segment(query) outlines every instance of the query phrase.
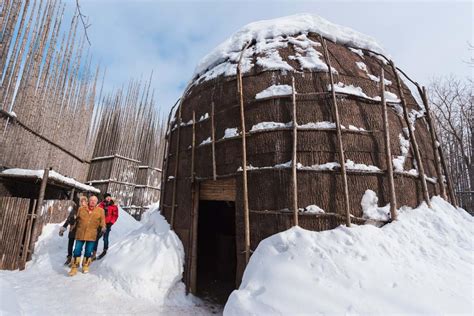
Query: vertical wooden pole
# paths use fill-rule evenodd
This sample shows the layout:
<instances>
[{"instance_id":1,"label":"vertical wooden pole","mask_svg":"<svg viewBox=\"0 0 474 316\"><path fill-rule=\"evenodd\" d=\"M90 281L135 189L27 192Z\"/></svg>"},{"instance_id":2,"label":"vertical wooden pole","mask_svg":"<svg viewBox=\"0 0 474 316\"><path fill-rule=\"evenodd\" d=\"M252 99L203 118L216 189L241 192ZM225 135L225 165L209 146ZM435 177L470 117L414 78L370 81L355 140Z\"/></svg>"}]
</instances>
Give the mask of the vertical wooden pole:
<instances>
[{"instance_id":1,"label":"vertical wooden pole","mask_svg":"<svg viewBox=\"0 0 474 316\"><path fill-rule=\"evenodd\" d=\"M34 244L34 236L37 229L36 225L36 218L41 210L43 202L47 184L49 174L49 170L47 167L44 171L40 187L38 198L35 206L28 220L27 228L26 232L25 241L23 245L23 249L20 267L20 270L24 270L28 256L30 250Z\"/></svg>"},{"instance_id":2,"label":"vertical wooden pole","mask_svg":"<svg viewBox=\"0 0 474 316\"><path fill-rule=\"evenodd\" d=\"M75 188L74 187L71 191L71 193L69 199L69 200L73 201L74 199L75 192Z\"/></svg>"},{"instance_id":3,"label":"vertical wooden pole","mask_svg":"<svg viewBox=\"0 0 474 316\"><path fill-rule=\"evenodd\" d=\"M212 145L212 159L213 177L214 182L216 179L216 165L215 146L215 121L214 116L215 108L214 101L212 101L211 106L211 131Z\"/></svg>"},{"instance_id":4,"label":"vertical wooden pole","mask_svg":"<svg viewBox=\"0 0 474 316\"><path fill-rule=\"evenodd\" d=\"M178 108L177 136L177 140L175 158L175 162L174 175L172 193L171 217L171 226L173 230L174 228L175 210L176 196L176 192L178 172L179 168L178 167L179 163L180 143L180 134L182 119L181 115L182 103L183 98Z\"/></svg>"},{"instance_id":5,"label":"vertical wooden pole","mask_svg":"<svg viewBox=\"0 0 474 316\"><path fill-rule=\"evenodd\" d=\"M296 170L297 162L297 122L296 101L296 97L295 80L293 75L292 78L292 105L293 127L293 144L292 161L292 165L293 199L293 218L294 226L299 226L298 217L298 212L297 179L297 168Z\"/></svg>"},{"instance_id":6,"label":"vertical wooden pole","mask_svg":"<svg viewBox=\"0 0 474 316\"><path fill-rule=\"evenodd\" d=\"M397 83L397 85L403 110L404 119L408 129L410 141L415 155L415 160L416 160L419 178L421 182L424 199L428 206L431 208L431 204L427 187L424 169L421 158L417 141L412 127L408 115L408 110L406 105L406 101L404 95L401 84L401 81L393 61L389 61L393 70Z\"/></svg>"},{"instance_id":7,"label":"vertical wooden pole","mask_svg":"<svg viewBox=\"0 0 474 316\"><path fill-rule=\"evenodd\" d=\"M431 118L431 114L430 110L426 91L425 87L420 88L418 85L418 91L422 99L424 106L426 115L426 119L429 127L432 146L435 163L437 176L438 184L440 191L441 196L447 201L447 197L446 190L443 179L443 174L441 168L441 163L438 149L440 149L436 134L436 130ZM448 179L448 177L445 178Z\"/></svg>"},{"instance_id":8,"label":"vertical wooden pole","mask_svg":"<svg viewBox=\"0 0 474 316\"><path fill-rule=\"evenodd\" d=\"M381 101L383 113L384 135L385 150L386 160L386 165L389 184L390 196L390 208L391 220L397 220L397 203L395 190L393 170L393 164L391 152L390 141L389 126L387 110L387 106L385 98L384 70L381 66L380 84L381 96Z\"/></svg>"},{"instance_id":9,"label":"vertical wooden pole","mask_svg":"<svg viewBox=\"0 0 474 316\"><path fill-rule=\"evenodd\" d=\"M199 205L199 185L197 181L193 185L194 190L193 191L193 197L192 232L191 230L192 236L191 250L190 279L190 289L191 293L196 294L197 292L197 260L198 232L199 226L198 228Z\"/></svg>"},{"instance_id":10,"label":"vertical wooden pole","mask_svg":"<svg viewBox=\"0 0 474 316\"><path fill-rule=\"evenodd\" d=\"M349 227L351 226L350 210L349 197L347 177L346 169L345 164L345 158L342 140L342 134L339 114L336 96L334 86L334 80L328 51L326 41L321 35L321 39L323 46L325 59L328 66L328 70L330 79L332 96L333 109L334 117L336 125L337 139L338 151L341 168L341 174L343 183L344 199L345 212L346 226Z\"/></svg>"},{"instance_id":11,"label":"vertical wooden pole","mask_svg":"<svg viewBox=\"0 0 474 316\"><path fill-rule=\"evenodd\" d=\"M245 237L244 241L245 247L245 259L247 265L250 257L250 238L249 215L248 193L247 172L247 167L246 144L246 134L244 109L243 92L243 87L241 67L241 60L243 55L245 51L249 46L251 42L249 41L243 49L242 49L237 67L237 78L239 98L240 108L241 125L242 139L242 159L243 181L243 190L244 224L244 230Z\"/></svg>"},{"instance_id":12,"label":"vertical wooden pole","mask_svg":"<svg viewBox=\"0 0 474 316\"><path fill-rule=\"evenodd\" d=\"M169 157L169 150L171 139L171 126L170 126L172 111L173 113L173 109L179 101L179 99L172 108L168 116L166 132L165 133L165 147L163 151L163 160L161 185L160 190L160 209L163 213L164 212L163 207L164 199L165 195L164 195L166 184L168 171Z\"/></svg>"},{"instance_id":13,"label":"vertical wooden pole","mask_svg":"<svg viewBox=\"0 0 474 316\"><path fill-rule=\"evenodd\" d=\"M193 111L192 116L193 123L192 124L192 142L191 147L192 145L191 152L191 183L193 183L195 178L195 170L194 172L195 164L195 123L196 119L195 115L195 111Z\"/></svg>"}]
</instances>

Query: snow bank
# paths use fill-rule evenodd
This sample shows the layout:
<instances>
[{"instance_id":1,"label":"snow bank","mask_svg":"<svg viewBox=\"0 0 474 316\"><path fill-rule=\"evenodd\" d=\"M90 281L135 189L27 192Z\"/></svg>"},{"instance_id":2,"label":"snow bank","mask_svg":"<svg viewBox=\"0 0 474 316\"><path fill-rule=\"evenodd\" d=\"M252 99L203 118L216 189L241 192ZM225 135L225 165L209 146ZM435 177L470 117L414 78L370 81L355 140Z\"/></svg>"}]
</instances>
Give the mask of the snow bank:
<instances>
[{"instance_id":1,"label":"snow bank","mask_svg":"<svg viewBox=\"0 0 474 316\"><path fill-rule=\"evenodd\" d=\"M390 216L390 204L384 207L378 207L378 198L375 192L371 190L366 190L361 200L361 204L363 212L363 217L367 219L371 219L376 220L385 221L389 220Z\"/></svg>"},{"instance_id":2,"label":"snow bank","mask_svg":"<svg viewBox=\"0 0 474 316\"><path fill-rule=\"evenodd\" d=\"M19 315L24 314L18 302L15 291L12 285L7 281L3 278L0 278L0 294L1 300L0 298L1 303L0 308L0 315Z\"/></svg>"},{"instance_id":3,"label":"snow bank","mask_svg":"<svg viewBox=\"0 0 474 316\"><path fill-rule=\"evenodd\" d=\"M418 208L405 210L399 214L399 220L379 228L370 225L347 227L342 226L331 231L313 232L296 227L270 237L261 242L252 256L244 275L240 288L232 293L225 307L224 315L260 315L373 314L377 315L392 314L447 314L456 313L473 314L473 286L474 248L472 240L474 232L474 219L463 210L457 209L438 197L432 197L433 209L429 209L424 203Z\"/></svg>"},{"instance_id":4,"label":"snow bank","mask_svg":"<svg viewBox=\"0 0 474 316\"><path fill-rule=\"evenodd\" d=\"M293 91L292 87L288 85L273 85L256 94L255 99L261 99L269 97L278 96L290 95L294 92Z\"/></svg>"},{"instance_id":5,"label":"snow bank","mask_svg":"<svg viewBox=\"0 0 474 316\"><path fill-rule=\"evenodd\" d=\"M132 296L151 300L162 303L180 282L183 273L184 251L181 242L161 214L157 211L152 211L143 226L130 233L122 240L111 247L108 252L106 257L100 262L99 271L106 280L110 281L113 285L122 289Z\"/></svg>"}]
</instances>

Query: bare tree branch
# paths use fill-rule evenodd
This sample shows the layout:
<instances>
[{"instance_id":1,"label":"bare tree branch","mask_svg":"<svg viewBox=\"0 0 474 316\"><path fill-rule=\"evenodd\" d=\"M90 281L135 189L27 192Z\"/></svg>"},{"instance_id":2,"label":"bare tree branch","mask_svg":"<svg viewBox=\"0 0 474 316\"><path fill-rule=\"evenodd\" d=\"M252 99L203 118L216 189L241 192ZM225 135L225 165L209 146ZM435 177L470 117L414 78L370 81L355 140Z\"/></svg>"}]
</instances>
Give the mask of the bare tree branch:
<instances>
[{"instance_id":1,"label":"bare tree branch","mask_svg":"<svg viewBox=\"0 0 474 316\"><path fill-rule=\"evenodd\" d=\"M80 18L81 21L83 25L85 36L89 44L90 46L91 44L87 31L87 29L93 24L88 23L88 17L82 13L79 2L79 0L76 0L76 6L77 14ZM87 21L83 20L86 19Z\"/></svg>"}]
</instances>

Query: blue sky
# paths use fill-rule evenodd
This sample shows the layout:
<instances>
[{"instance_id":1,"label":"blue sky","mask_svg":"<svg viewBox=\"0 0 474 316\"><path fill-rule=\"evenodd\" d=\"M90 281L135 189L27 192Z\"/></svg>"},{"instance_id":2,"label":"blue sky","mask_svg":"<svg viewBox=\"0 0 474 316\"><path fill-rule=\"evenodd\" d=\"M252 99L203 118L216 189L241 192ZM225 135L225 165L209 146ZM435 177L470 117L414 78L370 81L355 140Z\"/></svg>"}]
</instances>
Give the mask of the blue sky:
<instances>
[{"instance_id":1,"label":"blue sky","mask_svg":"<svg viewBox=\"0 0 474 316\"><path fill-rule=\"evenodd\" d=\"M472 51L468 50L468 42L473 43L473 5L471 1L393 1L363 1L192 1L124 0L80 0L83 13L88 16L92 25L88 30L92 44L91 48L95 61L107 66L106 88L111 89L127 82L131 78L149 77L150 71L154 71L152 86L155 90L158 105L167 113L181 93L191 76L198 61L220 43L245 24L258 20L274 18L297 13L308 13L317 14L334 23L350 27L375 38L393 58L397 64L420 83L427 85L433 77L452 74L462 77L472 76L472 68L465 62L471 58Z\"/></svg>"}]
</instances>

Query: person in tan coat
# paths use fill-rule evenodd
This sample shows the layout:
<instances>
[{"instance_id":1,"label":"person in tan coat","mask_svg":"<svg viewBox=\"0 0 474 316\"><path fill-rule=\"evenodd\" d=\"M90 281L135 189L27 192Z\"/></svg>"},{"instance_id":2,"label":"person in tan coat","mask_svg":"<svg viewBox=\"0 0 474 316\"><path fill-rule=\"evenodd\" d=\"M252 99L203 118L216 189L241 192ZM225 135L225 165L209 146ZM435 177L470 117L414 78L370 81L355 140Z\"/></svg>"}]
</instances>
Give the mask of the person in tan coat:
<instances>
[{"instance_id":1,"label":"person in tan coat","mask_svg":"<svg viewBox=\"0 0 474 316\"><path fill-rule=\"evenodd\" d=\"M91 260L91 256L95 243L97 235L99 231L105 232L106 227L104 210L97 206L98 198L95 196L90 196L88 206L80 207L77 212L76 219L76 242L73 255L74 257L72 261L71 270L68 275L73 276L77 273L77 269L79 265L83 248L85 247L84 256L82 263L83 273L88 273Z\"/></svg>"}]
</instances>

